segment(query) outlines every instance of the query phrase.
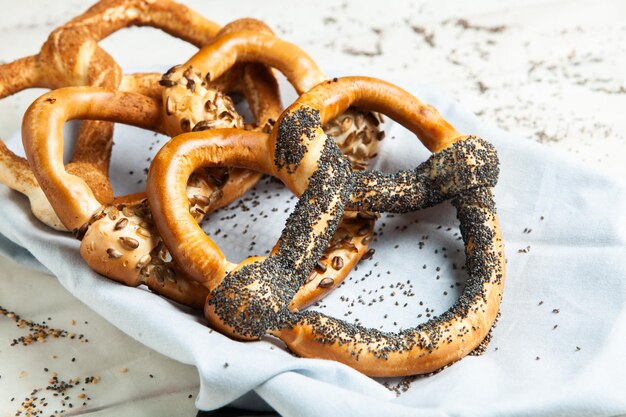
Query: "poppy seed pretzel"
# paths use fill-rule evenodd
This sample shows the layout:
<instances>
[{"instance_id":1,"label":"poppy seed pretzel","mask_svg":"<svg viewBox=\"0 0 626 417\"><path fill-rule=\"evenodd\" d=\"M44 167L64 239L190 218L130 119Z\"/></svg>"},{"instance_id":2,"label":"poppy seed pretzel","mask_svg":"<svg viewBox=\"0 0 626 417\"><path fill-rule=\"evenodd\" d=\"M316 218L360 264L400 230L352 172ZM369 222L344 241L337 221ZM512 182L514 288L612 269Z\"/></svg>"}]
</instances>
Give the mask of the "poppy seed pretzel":
<instances>
[{"instance_id":1,"label":"poppy seed pretzel","mask_svg":"<svg viewBox=\"0 0 626 417\"><path fill-rule=\"evenodd\" d=\"M178 265L199 282L204 281L211 291L205 306L205 316L212 327L232 337L248 340L271 334L281 339L295 353L304 356L339 360L371 376L395 376L431 372L465 356L483 341L496 319L504 281L504 253L490 188L495 184L498 172L495 150L485 140L460 134L433 109L399 88L383 81L361 77L348 77L323 83L301 97L283 113L270 137L265 140L240 131L224 130L180 135L163 147L152 163L148 180L148 196L156 224ZM466 247L469 281L461 298L447 313L415 328L396 334L380 332L353 325L317 313L301 312L292 302L327 246L346 207L353 203L367 209L409 211L437 203L450 197L457 208ZM197 166L244 166L277 176L301 196L271 254L265 258L249 258L237 265L225 261L220 250L184 212L187 205L183 187L188 176ZM321 125L350 106L356 105L386 114L412 131L435 154L414 171L415 178L407 180L408 171L397 176L398 184L376 172L353 172L333 141L322 132ZM370 198L378 192L387 195L389 190L381 189L381 177L395 190L402 187L406 204L405 210L398 209L398 201Z\"/></svg>"},{"instance_id":2,"label":"poppy seed pretzel","mask_svg":"<svg viewBox=\"0 0 626 417\"><path fill-rule=\"evenodd\" d=\"M330 359L342 362L370 376L400 376L429 373L455 362L479 347L487 337L497 318L505 277L504 249L491 189L495 186L499 172L497 155L493 146L478 137L461 135L431 107L423 104L399 88L377 80L359 77L347 77L332 83L324 83L303 95L278 120L278 131L297 128L302 117L320 121L308 126L302 137L312 141L319 132L319 125L354 104L384 113L416 134L433 154L427 161L414 170L385 174L375 171L354 173L351 194L346 202L346 206L378 212L408 212L435 205L449 198L456 209L466 250L467 284L459 300L445 313L413 328L395 334L355 325L317 312L296 312L283 308L277 310L278 314L262 326L259 317L249 325L237 329L259 335L264 326L265 331L281 339L291 351L301 356ZM255 311L259 309L251 297L261 300L267 297L268 287L275 292L274 276L261 275L263 282L254 284L260 289L234 306L229 291L245 282L242 278L225 283L221 295L213 298L213 322L243 324L237 318L245 308ZM301 162L296 159L289 161L296 170Z\"/></svg>"},{"instance_id":3,"label":"poppy seed pretzel","mask_svg":"<svg viewBox=\"0 0 626 417\"><path fill-rule=\"evenodd\" d=\"M220 27L184 6L169 0L154 1L146 0L102 0L83 13L52 32L37 55L27 57L0 66L0 99L28 88L40 87L53 89L68 86L92 85L152 95L161 94L157 85L158 79L150 74L137 74L122 76L121 70L111 56L98 46L98 41L121 29L130 26L152 26L199 47L205 44L220 32ZM101 203L110 203L114 196L107 176L112 142L113 124L100 121L89 121L81 125L75 150L67 169L85 180ZM0 140L0 181L9 187L24 194L29 198L32 211L38 219L55 229L66 230L49 205L26 161L12 152ZM270 98L267 91L256 92L254 88L264 88L258 80L262 75L267 83L271 75L266 68L258 69L246 76L251 80L248 94L258 102L260 97ZM263 121L269 117L266 113L281 108L276 89L276 99L264 106ZM225 105L218 105L215 109L235 117L234 109L226 101ZM258 28L249 24L248 19L242 19L244 25L236 22L230 24L240 29L252 30ZM253 112L261 106L257 103L252 103ZM269 85L270 91L276 88Z\"/></svg>"}]
</instances>

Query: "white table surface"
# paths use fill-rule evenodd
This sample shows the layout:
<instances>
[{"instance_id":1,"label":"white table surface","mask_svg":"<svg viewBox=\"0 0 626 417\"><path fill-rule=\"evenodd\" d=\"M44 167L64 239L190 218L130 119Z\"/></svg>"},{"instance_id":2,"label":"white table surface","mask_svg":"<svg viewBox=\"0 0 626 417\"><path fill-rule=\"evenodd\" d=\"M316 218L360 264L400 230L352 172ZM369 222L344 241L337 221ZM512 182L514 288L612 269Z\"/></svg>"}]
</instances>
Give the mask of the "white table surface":
<instances>
[{"instance_id":1,"label":"white table surface","mask_svg":"<svg viewBox=\"0 0 626 417\"><path fill-rule=\"evenodd\" d=\"M247 15L266 21L280 36L303 47L324 69L347 68L351 73L429 84L450 94L489 123L544 144L546 152L563 151L610 174L626 179L626 3L622 0L543 0L511 1L483 0L470 2L378 1L340 2L325 0L285 3L278 0L262 1L247 0L217 3L200 0L188 0L183 2L219 24ZM50 276L27 269L6 258L0 258L0 305L26 319L85 336L80 340L67 337L24 346L11 346L11 341L30 332L16 327L14 320L0 315L0 416L16 415L22 401L35 389L46 387L53 371L62 380L81 377L81 384L66 391L70 398L64 407L48 394L47 416L55 409L65 409L67 414L89 412L93 415L143 416L195 415L194 399L199 381L195 369L159 355L123 334L74 298ZM82 0L0 0L0 63L36 53L51 30L82 11L90 4ZM183 62L195 49L153 29L135 28L117 33L100 43L125 68L146 68ZM6 137L19 129L24 109L42 90L25 92L0 101L0 137ZM98 384L84 384L84 377L98 376Z\"/></svg>"}]
</instances>

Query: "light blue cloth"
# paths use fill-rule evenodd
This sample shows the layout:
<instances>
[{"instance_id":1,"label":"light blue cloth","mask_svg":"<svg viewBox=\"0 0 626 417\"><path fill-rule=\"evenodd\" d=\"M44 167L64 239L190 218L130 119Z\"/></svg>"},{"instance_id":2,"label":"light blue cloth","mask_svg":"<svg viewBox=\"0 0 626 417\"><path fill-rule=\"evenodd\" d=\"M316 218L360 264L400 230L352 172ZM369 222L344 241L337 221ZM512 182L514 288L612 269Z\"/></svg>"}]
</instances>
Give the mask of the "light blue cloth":
<instances>
[{"instance_id":1,"label":"light blue cloth","mask_svg":"<svg viewBox=\"0 0 626 417\"><path fill-rule=\"evenodd\" d=\"M55 275L69 291L123 331L162 354L197 367L202 382L197 407L210 410L235 401L238 406L263 407L265 402L284 416L552 416L619 415L626 411L626 186L542 146L490 127L447 97L425 87L404 84L405 88L436 107L461 132L478 134L495 144L501 161L501 177L495 192L508 260L506 284L500 318L486 355L468 357L437 374L415 379L399 397L380 383L398 384L399 379L377 381L335 362L295 358L270 341L240 343L208 330L202 317L145 291L121 286L90 271L79 256L78 242L69 235L53 232L33 218L25 198L0 186L3 209L0 218L0 250L19 261L36 266L28 252ZM384 216L378 222L383 233L374 244L375 258L361 263L348 281L316 307L330 314L393 331L423 322L429 314L440 314L458 298L464 279L462 245L457 239L457 222L451 205L443 205L410 215ZM256 188L257 207L250 194L245 201L260 218L254 223L240 205L212 215L205 225L232 261L239 261L251 253L262 254L273 245L287 215L283 208L295 204L286 188L266 179ZM142 167L136 165L159 148L154 134L117 125L112 172L117 193L141 190ZM408 132L391 122L376 167L386 171L415 167L428 154ZM17 137L9 143L13 149L22 148ZM255 248L248 250L254 235ZM246 234L242 232L246 224L251 224Z\"/></svg>"}]
</instances>

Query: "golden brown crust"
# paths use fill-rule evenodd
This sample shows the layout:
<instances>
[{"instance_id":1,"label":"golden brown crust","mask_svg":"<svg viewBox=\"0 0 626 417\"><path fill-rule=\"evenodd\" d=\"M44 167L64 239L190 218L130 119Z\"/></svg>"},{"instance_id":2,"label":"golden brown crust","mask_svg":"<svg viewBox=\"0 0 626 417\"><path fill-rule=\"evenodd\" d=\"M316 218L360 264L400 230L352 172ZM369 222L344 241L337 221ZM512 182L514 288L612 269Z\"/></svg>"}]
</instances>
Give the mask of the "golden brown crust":
<instances>
[{"instance_id":1,"label":"golden brown crust","mask_svg":"<svg viewBox=\"0 0 626 417\"><path fill-rule=\"evenodd\" d=\"M67 172L62 164L63 146L62 127L66 121L76 118L85 118L89 117L100 120L122 122L162 132L162 115L159 103L144 96L107 90L76 87L68 87L45 94L34 102L26 112L22 129L22 136L28 161L41 187L48 197L53 208L65 226L70 230L79 229L100 209L101 205L85 181Z\"/></svg>"},{"instance_id":2,"label":"golden brown crust","mask_svg":"<svg viewBox=\"0 0 626 417\"><path fill-rule=\"evenodd\" d=\"M11 94L24 88L33 87L58 88L68 86L87 85L117 88L122 80L121 69L109 55L98 46L97 42L116 31L129 26L152 26L199 46L207 42L218 32L219 26L205 19L183 6L169 0L155 2L143 0L103 0L82 14L53 31L36 56L16 61L21 70L19 77L11 76L13 72L11 63L7 68L8 81L12 87L4 92ZM72 162L83 165L73 170L80 175L87 175L92 168L101 172L101 179L106 179L112 143L112 125L96 121L87 123L81 130ZM103 202L111 201L113 196L110 185L107 180L98 184L98 189L94 190Z\"/></svg>"},{"instance_id":3,"label":"golden brown crust","mask_svg":"<svg viewBox=\"0 0 626 417\"><path fill-rule=\"evenodd\" d=\"M119 87L120 91L137 93L151 98L160 101L161 103L162 87L158 84L162 74L158 73L136 73L132 74L124 74L122 81Z\"/></svg>"},{"instance_id":4,"label":"golden brown crust","mask_svg":"<svg viewBox=\"0 0 626 417\"><path fill-rule=\"evenodd\" d=\"M245 128L249 130L257 130L268 133L283 110L277 81L270 67L262 64L254 63L237 63L220 77L212 76L218 79L211 83L217 88L223 91L236 92L244 95L255 119L254 125ZM272 36L275 34L270 27L263 22L253 18L242 18L225 25L217 34L215 38L243 31ZM228 84L220 86L224 79L228 80Z\"/></svg>"},{"instance_id":5,"label":"golden brown crust","mask_svg":"<svg viewBox=\"0 0 626 417\"><path fill-rule=\"evenodd\" d=\"M283 110L279 90L278 83L272 71L272 69L264 65L255 63L248 63L243 66L242 77L240 78L239 91L245 96L249 106L255 116L255 123L251 128L262 132L269 133ZM258 80L264 80L260 84Z\"/></svg>"},{"instance_id":6,"label":"golden brown crust","mask_svg":"<svg viewBox=\"0 0 626 417\"><path fill-rule=\"evenodd\" d=\"M78 27L86 25L93 25L90 32L94 39L100 40L121 29L130 26L148 26L157 28L173 36L200 47L208 42L220 30L220 26L210 21L183 5L170 0L101 0L90 8L82 15L68 22L69 27Z\"/></svg>"},{"instance_id":7,"label":"golden brown crust","mask_svg":"<svg viewBox=\"0 0 626 417\"><path fill-rule=\"evenodd\" d=\"M252 30L240 30L236 32L229 32L217 37L209 44L204 47L183 65L172 72L171 77L175 80L179 79L188 68L192 67L194 71L199 72L201 78L217 79L237 63L250 62L261 63L277 69L283 73L300 94L309 90L314 86L328 78L311 58L301 49L295 45L280 39L267 32L259 32Z\"/></svg>"},{"instance_id":8,"label":"golden brown crust","mask_svg":"<svg viewBox=\"0 0 626 417\"><path fill-rule=\"evenodd\" d=\"M383 113L412 131L431 152L436 152L449 146L462 135L442 117L435 108L422 102L401 88L385 81L369 77L345 77L324 82L313 89L301 95L282 115L280 121L302 109L309 109L319 112L319 118L322 125L346 111L351 106L355 106L365 108ZM278 135L276 129L273 135Z\"/></svg>"},{"instance_id":9,"label":"golden brown crust","mask_svg":"<svg viewBox=\"0 0 626 417\"><path fill-rule=\"evenodd\" d=\"M11 95L28 88L44 87L43 82L41 79L42 75L38 66L38 56L28 56L0 66L0 98L4 98Z\"/></svg>"},{"instance_id":10,"label":"golden brown crust","mask_svg":"<svg viewBox=\"0 0 626 417\"><path fill-rule=\"evenodd\" d=\"M248 31L258 33L265 33L273 36L274 32L267 24L260 20L252 18L241 18L229 23L222 27L216 35L216 37L222 36L222 35L234 33L242 31ZM204 43L201 47L205 47Z\"/></svg>"},{"instance_id":11,"label":"golden brown crust","mask_svg":"<svg viewBox=\"0 0 626 417\"><path fill-rule=\"evenodd\" d=\"M213 106L221 101L213 97L204 97L216 83L208 83L206 67L212 65L213 55L207 52L203 57L204 61L194 58L187 63L173 68L166 73L161 83L166 86L163 97L169 110L166 119L170 125L176 125L183 119L188 121L185 125L188 130L195 130L203 121L204 114L187 110L202 108L198 103L210 102ZM235 66L231 73L243 72L243 77L220 77L222 73L216 74L221 87L243 91L256 117L258 129L262 131L269 131L277 118L280 105L275 79L268 68L263 65L251 63L244 66ZM362 113L351 111L332 127L333 131L339 134L339 142L349 153L361 170L365 167L368 159L374 156L380 136L377 127L379 120L365 117ZM365 251L366 246L359 243L352 245L340 274L331 274L333 269L327 268L327 272L313 276L303 293L302 301L295 302L304 305L313 301L340 283L350 268ZM226 27L211 44L202 49L209 52L215 44L231 33L235 38L241 30L255 30L256 35L272 34L262 23L252 20L242 22L238 21ZM208 244L204 247L206 253L204 266L216 272L225 270L221 253L216 251L214 245ZM345 249L335 248L336 253L329 259L343 259ZM230 109L214 112L228 114L226 126L238 126L232 123ZM320 71L315 70L303 78L323 77ZM191 234L187 236L185 244L191 246L195 240ZM187 273L202 281L201 274L188 270ZM186 265L184 260L176 259L178 265ZM265 83L252 83L259 79L265 79ZM190 100L196 102L195 106L188 104ZM352 252L356 253L357 258L352 257ZM198 243L203 239L198 235ZM251 23L250 27L245 27L247 23ZM194 88L189 88L190 83Z\"/></svg>"}]
</instances>

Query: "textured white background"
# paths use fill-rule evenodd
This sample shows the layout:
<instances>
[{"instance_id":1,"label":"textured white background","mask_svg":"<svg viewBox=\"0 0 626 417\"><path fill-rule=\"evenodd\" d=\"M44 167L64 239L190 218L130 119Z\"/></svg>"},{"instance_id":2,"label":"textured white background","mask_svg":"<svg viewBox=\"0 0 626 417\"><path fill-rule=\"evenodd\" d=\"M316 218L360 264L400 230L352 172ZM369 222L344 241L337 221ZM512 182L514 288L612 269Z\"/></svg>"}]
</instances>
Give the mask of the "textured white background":
<instances>
[{"instance_id":1,"label":"textured white background","mask_svg":"<svg viewBox=\"0 0 626 417\"><path fill-rule=\"evenodd\" d=\"M281 36L305 48L325 69L344 68L353 73L428 84L452 95L486 121L544 144L547 153L557 148L614 175L626 177L626 46L626 1L514 1L436 2L363 1L350 3L330 1L298 2L298 7L277 1L206 2L198 0L185 2L219 24L247 15L265 20ZM51 325L89 335L90 343L71 343L64 339L22 348L7 347L7 340L24 334L10 321L0 316L0 412L15 413L20 402L32 389L46 384L48 377L42 370L46 366L67 377L101 375L101 384L90 386L91 404L103 415L193 415L195 408L187 395L196 393L196 369L168 360L128 338L67 294L54 279L29 271L4 259L0 261L0 304L38 322L52 316ZM88 7L86 1L1 1L0 6L0 61L6 62L36 52L50 30ZM124 68L167 66L184 61L195 50L153 29L131 29L117 33L101 43ZM18 129L24 108L41 92L27 92L0 102L0 136L6 137ZM15 402L7 403L15 395Z\"/></svg>"}]
</instances>

